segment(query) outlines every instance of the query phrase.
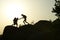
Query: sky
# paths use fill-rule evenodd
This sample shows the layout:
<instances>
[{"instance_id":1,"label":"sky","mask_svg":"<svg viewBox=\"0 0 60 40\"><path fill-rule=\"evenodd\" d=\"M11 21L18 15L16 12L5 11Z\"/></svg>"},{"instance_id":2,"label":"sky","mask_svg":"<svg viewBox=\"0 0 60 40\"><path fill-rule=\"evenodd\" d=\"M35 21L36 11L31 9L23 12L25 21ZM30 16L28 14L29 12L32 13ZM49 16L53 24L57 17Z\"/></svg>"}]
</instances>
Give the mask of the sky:
<instances>
[{"instance_id":1,"label":"sky","mask_svg":"<svg viewBox=\"0 0 60 40\"><path fill-rule=\"evenodd\" d=\"M50 20L54 21L57 17L51 12L53 7L54 7L54 2L55 4L54 0L0 0L0 34L2 34L4 29L6 25L12 25L13 23L13 18L16 17L21 18L21 14L25 14L27 16L27 20L31 25L31 22L34 22L35 23L39 21L40 20ZM19 22L17 23L22 25L23 23L23 19L22 19L18 21Z\"/></svg>"}]
</instances>

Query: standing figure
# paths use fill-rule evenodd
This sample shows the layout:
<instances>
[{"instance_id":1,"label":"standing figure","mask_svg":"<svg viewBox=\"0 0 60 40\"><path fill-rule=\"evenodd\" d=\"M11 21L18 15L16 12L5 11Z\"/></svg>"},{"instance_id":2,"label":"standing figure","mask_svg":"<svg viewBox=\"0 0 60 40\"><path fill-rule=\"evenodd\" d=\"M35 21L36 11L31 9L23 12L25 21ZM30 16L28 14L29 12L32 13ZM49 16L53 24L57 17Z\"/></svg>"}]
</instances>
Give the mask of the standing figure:
<instances>
[{"instance_id":1,"label":"standing figure","mask_svg":"<svg viewBox=\"0 0 60 40\"><path fill-rule=\"evenodd\" d=\"M18 23L17 23L19 19L15 17L13 20L13 25L19 26L18 25Z\"/></svg>"},{"instance_id":2,"label":"standing figure","mask_svg":"<svg viewBox=\"0 0 60 40\"><path fill-rule=\"evenodd\" d=\"M29 24L27 21L27 16L23 14L21 14L22 18L24 18L23 24L24 22L24 24L28 23Z\"/></svg>"}]
</instances>

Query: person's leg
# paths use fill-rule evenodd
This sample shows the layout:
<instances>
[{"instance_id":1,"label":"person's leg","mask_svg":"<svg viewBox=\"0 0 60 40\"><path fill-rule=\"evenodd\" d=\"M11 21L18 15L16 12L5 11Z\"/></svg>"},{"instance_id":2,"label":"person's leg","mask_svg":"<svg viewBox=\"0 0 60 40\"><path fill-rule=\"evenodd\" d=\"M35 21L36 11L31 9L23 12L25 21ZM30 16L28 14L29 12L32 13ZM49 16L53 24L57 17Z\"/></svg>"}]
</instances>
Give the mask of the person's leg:
<instances>
[{"instance_id":1,"label":"person's leg","mask_svg":"<svg viewBox=\"0 0 60 40\"><path fill-rule=\"evenodd\" d=\"M15 23L14 21L12 25L15 25Z\"/></svg>"},{"instance_id":2,"label":"person's leg","mask_svg":"<svg viewBox=\"0 0 60 40\"><path fill-rule=\"evenodd\" d=\"M26 20L23 21L26 26Z\"/></svg>"},{"instance_id":3,"label":"person's leg","mask_svg":"<svg viewBox=\"0 0 60 40\"><path fill-rule=\"evenodd\" d=\"M25 21L22 22L25 24Z\"/></svg>"},{"instance_id":4,"label":"person's leg","mask_svg":"<svg viewBox=\"0 0 60 40\"><path fill-rule=\"evenodd\" d=\"M24 21L29 24L26 20Z\"/></svg>"},{"instance_id":5,"label":"person's leg","mask_svg":"<svg viewBox=\"0 0 60 40\"><path fill-rule=\"evenodd\" d=\"M26 20L25 22L29 24Z\"/></svg>"},{"instance_id":6,"label":"person's leg","mask_svg":"<svg viewBox=\"0 0 60 40\"><path fill-rule=\"evenodd\" d=\"M18 23L16 22L13 23L15 24L13 25L18 26Z\"/></svg>"}]
</instances>

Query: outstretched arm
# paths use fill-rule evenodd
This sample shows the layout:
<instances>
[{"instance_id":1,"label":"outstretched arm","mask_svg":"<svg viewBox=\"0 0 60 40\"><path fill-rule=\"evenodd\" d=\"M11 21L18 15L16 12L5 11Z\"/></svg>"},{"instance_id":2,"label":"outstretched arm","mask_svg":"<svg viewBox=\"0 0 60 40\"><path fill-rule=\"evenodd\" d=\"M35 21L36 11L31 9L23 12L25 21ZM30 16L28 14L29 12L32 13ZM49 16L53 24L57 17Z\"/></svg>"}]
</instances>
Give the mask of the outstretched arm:
<instances>
[{"instance_id":1,"label":"outstretched arm","mask_svg":"<svg viewBox=\"0 0 60 40\"><path fill-rule=\"evenodd\" d=\"M22 19L23 18L19 18L18 20Z\"/></svg>"},{"instance_id":2,"label":"outstretched arm","mask_svg":"<svg viewBox=\"0 0 60 40\"><path fill-rule=\"evenodd\" d=\"M24 17L17 19L19 20L23 18Z\"/></svg>"}]
</instances>

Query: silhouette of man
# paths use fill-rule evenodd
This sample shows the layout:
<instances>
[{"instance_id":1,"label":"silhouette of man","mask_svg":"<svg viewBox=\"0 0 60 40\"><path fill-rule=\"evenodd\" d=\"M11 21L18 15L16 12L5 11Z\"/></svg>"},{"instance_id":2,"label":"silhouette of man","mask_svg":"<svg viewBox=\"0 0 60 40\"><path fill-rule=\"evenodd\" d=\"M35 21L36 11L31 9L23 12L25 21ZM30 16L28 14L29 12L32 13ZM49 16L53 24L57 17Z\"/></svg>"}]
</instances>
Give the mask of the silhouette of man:
<instances>
[{"instance_id":1,"label":"silhouette of man","mask_svg":"<svg viewBox=\"0 0 60 40\"><path fill-rule=\"evenodd\" d=\"M15 17L13 20L13 23L15 24L12 24L18 26L18 23L17 23L19 19Z\"/></svg>"},{"instance_id":2,"label":"silhouette of man","mask_svg":"<svg viewBox=\"0 0 60 40\"><path fill-rule=\"evenodd\" d=\"M24 24L28 23L29 24L26 20L27 16L23 14L21 14L22 18L24 18L23 24L24 22Z\"/></svg>"}]
</instances>

